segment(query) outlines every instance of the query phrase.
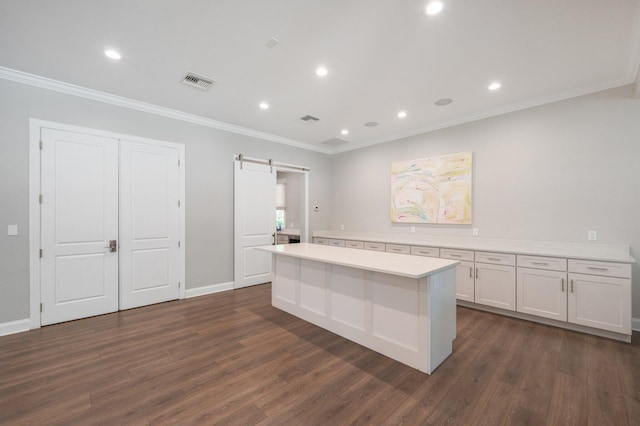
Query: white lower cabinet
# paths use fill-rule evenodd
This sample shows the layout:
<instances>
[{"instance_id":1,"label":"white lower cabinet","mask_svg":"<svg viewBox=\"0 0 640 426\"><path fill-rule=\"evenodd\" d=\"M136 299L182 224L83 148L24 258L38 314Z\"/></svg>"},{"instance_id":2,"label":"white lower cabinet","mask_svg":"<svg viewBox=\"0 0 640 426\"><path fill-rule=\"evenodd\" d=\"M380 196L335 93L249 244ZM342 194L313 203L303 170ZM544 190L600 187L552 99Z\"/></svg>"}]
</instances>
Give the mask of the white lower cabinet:
<instances>
[{"instance_id":1,"label":"white lower cabinet","mask_svg":"<svg viewBox=\"0 0 640 426\"><path fill-rule=\"evenodd\" d=\"M517 311L524 313L561 321L567 321L567 298L568 284L566 272L517 267Z\"/></svg>"},{"instance_id":2,"label":"white lower cabinet","mask_svg":"<svg viewBox=\"0 0 640 426\"><path fill-rule=\"evenodd\" d=\"M568 322L629 335L631 335L631 280L629 279L592 275L569 273L568 314Z\"/></svg>"},{"instance_id":3,"label":"white lower cabinet","mask_svg":"<svg viewBox=\"0 0 640 426\"><path fill-rule=\"evenodd\" d=\"M345 246L374 250L453 259L460 262L456 268L456 300L515 312L533 316L527 318L535 321L535 317L554 320L556 325L563 326L589 332L581 327L574 327L570 324L626 335L623 340L630 341L631 331L631 263L523 254L508 252L490 252L438 247L409 246L380 242L347 241ZM336 245L335 240L314 237L314 243Z\"/></svg>"},{"instance_id":4,"label":"white lower cabinet","mask_svg":"<svg viewBox=\"0 0 640 426\"><path fill-rule=\"evenodd\" d=\"M456 299L471 302L475 302L475 294L474 269L474 262L462 261L456 266Z\"/></svg>"},{"instance_id":5,"label":"white lower cabinet","mask_svg":"<svg viewBox=\"0 0 640 426\"><path fill-rule=\"evenodd\" d=\"M475 303L481 304L512 311L516 311L516 280L515 267L495 264L475 263Z\"/></svg>"}]
</instances>

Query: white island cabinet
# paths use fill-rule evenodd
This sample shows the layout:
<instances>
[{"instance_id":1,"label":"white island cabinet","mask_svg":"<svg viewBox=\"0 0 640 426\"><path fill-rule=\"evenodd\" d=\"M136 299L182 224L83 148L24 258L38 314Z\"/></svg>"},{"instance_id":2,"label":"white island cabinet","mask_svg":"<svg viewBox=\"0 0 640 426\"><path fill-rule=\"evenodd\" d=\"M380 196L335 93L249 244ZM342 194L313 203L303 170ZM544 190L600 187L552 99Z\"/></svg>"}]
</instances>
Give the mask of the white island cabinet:
<instances>
[{"instance_id":1,"label":"white island cabinet","mask_svg":"<svg viewBox=\"0 0 640 426\"><path fill-rule=\"evenodd\" d=\"M429 374L452 352L452 342L456 335L456 261L443 259L404 255L372 250L363 250L305 243L293 245L267 246L258 248L272 253L272 304L276 307L398 361Z\"/></svg>"}]
</instances>

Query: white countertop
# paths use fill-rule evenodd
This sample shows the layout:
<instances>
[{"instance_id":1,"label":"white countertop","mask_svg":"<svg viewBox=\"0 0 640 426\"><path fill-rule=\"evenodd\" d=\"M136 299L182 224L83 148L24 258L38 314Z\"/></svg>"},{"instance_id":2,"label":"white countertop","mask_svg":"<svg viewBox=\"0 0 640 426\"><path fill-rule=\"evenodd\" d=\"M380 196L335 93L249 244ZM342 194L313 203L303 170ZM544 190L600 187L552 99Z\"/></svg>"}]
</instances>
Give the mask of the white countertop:
<instances>
[{"instance_id":1,"label":"white countertop","mask_svg":"<svg viewBox=\"0 0 640 426\"><path fill-rule=\"evenodd\" d=\"M520 254L581 259L626 263L635 263L635 259L630 254L628 245L619 245L592 243L581 243L523 240L498 239L432 236L416 234L406 235L363 232L335 231L314 231L313 237L387 243L445 248Z\"/></svg>"},{"instance_id":2,"label":"white countertop","mask_svg":"<svg viewBox=\"0 0 640 426\"><path fill-rule=\"evenodd\" d=\"M298 244L262 246L255 248L277 254L349 267L417 279L445 269L453 267L459 263L458 261L437 258L414 256L383 252L328 246L306 243Z\"/></svg>"}]
</instances>

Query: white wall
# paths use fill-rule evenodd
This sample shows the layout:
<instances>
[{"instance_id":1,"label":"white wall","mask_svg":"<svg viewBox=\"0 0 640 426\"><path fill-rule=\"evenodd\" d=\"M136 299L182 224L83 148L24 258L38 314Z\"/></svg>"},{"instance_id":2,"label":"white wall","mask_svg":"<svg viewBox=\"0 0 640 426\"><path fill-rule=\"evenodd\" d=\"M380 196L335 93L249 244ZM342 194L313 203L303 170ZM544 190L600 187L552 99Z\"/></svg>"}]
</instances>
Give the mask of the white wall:
<instances>
[{"instance_id":1,"label":"white wall","mask_svg":"<svg viewBox=\"0 0 640 426\"><path fill-rule=\"evenodd\" d=\"M141 112L0 79L0 324L29 318L28 197L28 160L29 118L34 118L161 140L185 143L186 157L186 284L188 289L233 281L233 155L241 153L253 158L271 158L278 162L300 165L310 167L310 203L329 206L331 181L330 168L330 157L326 155ZM327 229L329 225L329 209L310 215L310 230ZM6 236L7 224L19 224L19 236Z\"/></svg>"},{"instance_id":2,"label":"white wall","mask_svg":"<svg viewBox=\"0 0 640 426\"><path fill-rule=\"evenodd\" d=\"M480 237L587 242L587 230L597 230L598 242L630 245L633 257L640 259L640 99L634 97L634 89L632 85L521 111L336 155L333 159L333 190L331 226L336 231L343 223L345 230L408 233L411 224L391 224L390 219L390 163L394 162L473 150L473 225L416 225L416 232L428 235L450 235L471 236L471 228L479 228ZM633 269L633 316L640 319L640 270L636 264Z\"/></svg>"}]
</instances>

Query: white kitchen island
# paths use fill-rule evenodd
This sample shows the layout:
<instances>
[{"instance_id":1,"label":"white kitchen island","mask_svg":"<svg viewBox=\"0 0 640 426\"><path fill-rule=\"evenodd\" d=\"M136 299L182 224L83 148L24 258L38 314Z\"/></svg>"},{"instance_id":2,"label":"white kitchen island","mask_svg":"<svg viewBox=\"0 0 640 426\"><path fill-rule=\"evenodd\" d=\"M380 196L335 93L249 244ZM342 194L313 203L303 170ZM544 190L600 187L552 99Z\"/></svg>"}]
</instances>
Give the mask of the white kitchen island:
<instances>
[{"instance_id":1,"label":"white kitchen island","mask_svg":"<svg viewBox=\"0 0 640 426\"><path fill-rule=\"evenodd\" d=\"M291 245L264 246L257 249L272 252L272 305L289 313L412 367L429 374L452 352L452 342L456 335L456 267L459 261L362 250L303 243Z\"/></svg>"}]
</instances>

